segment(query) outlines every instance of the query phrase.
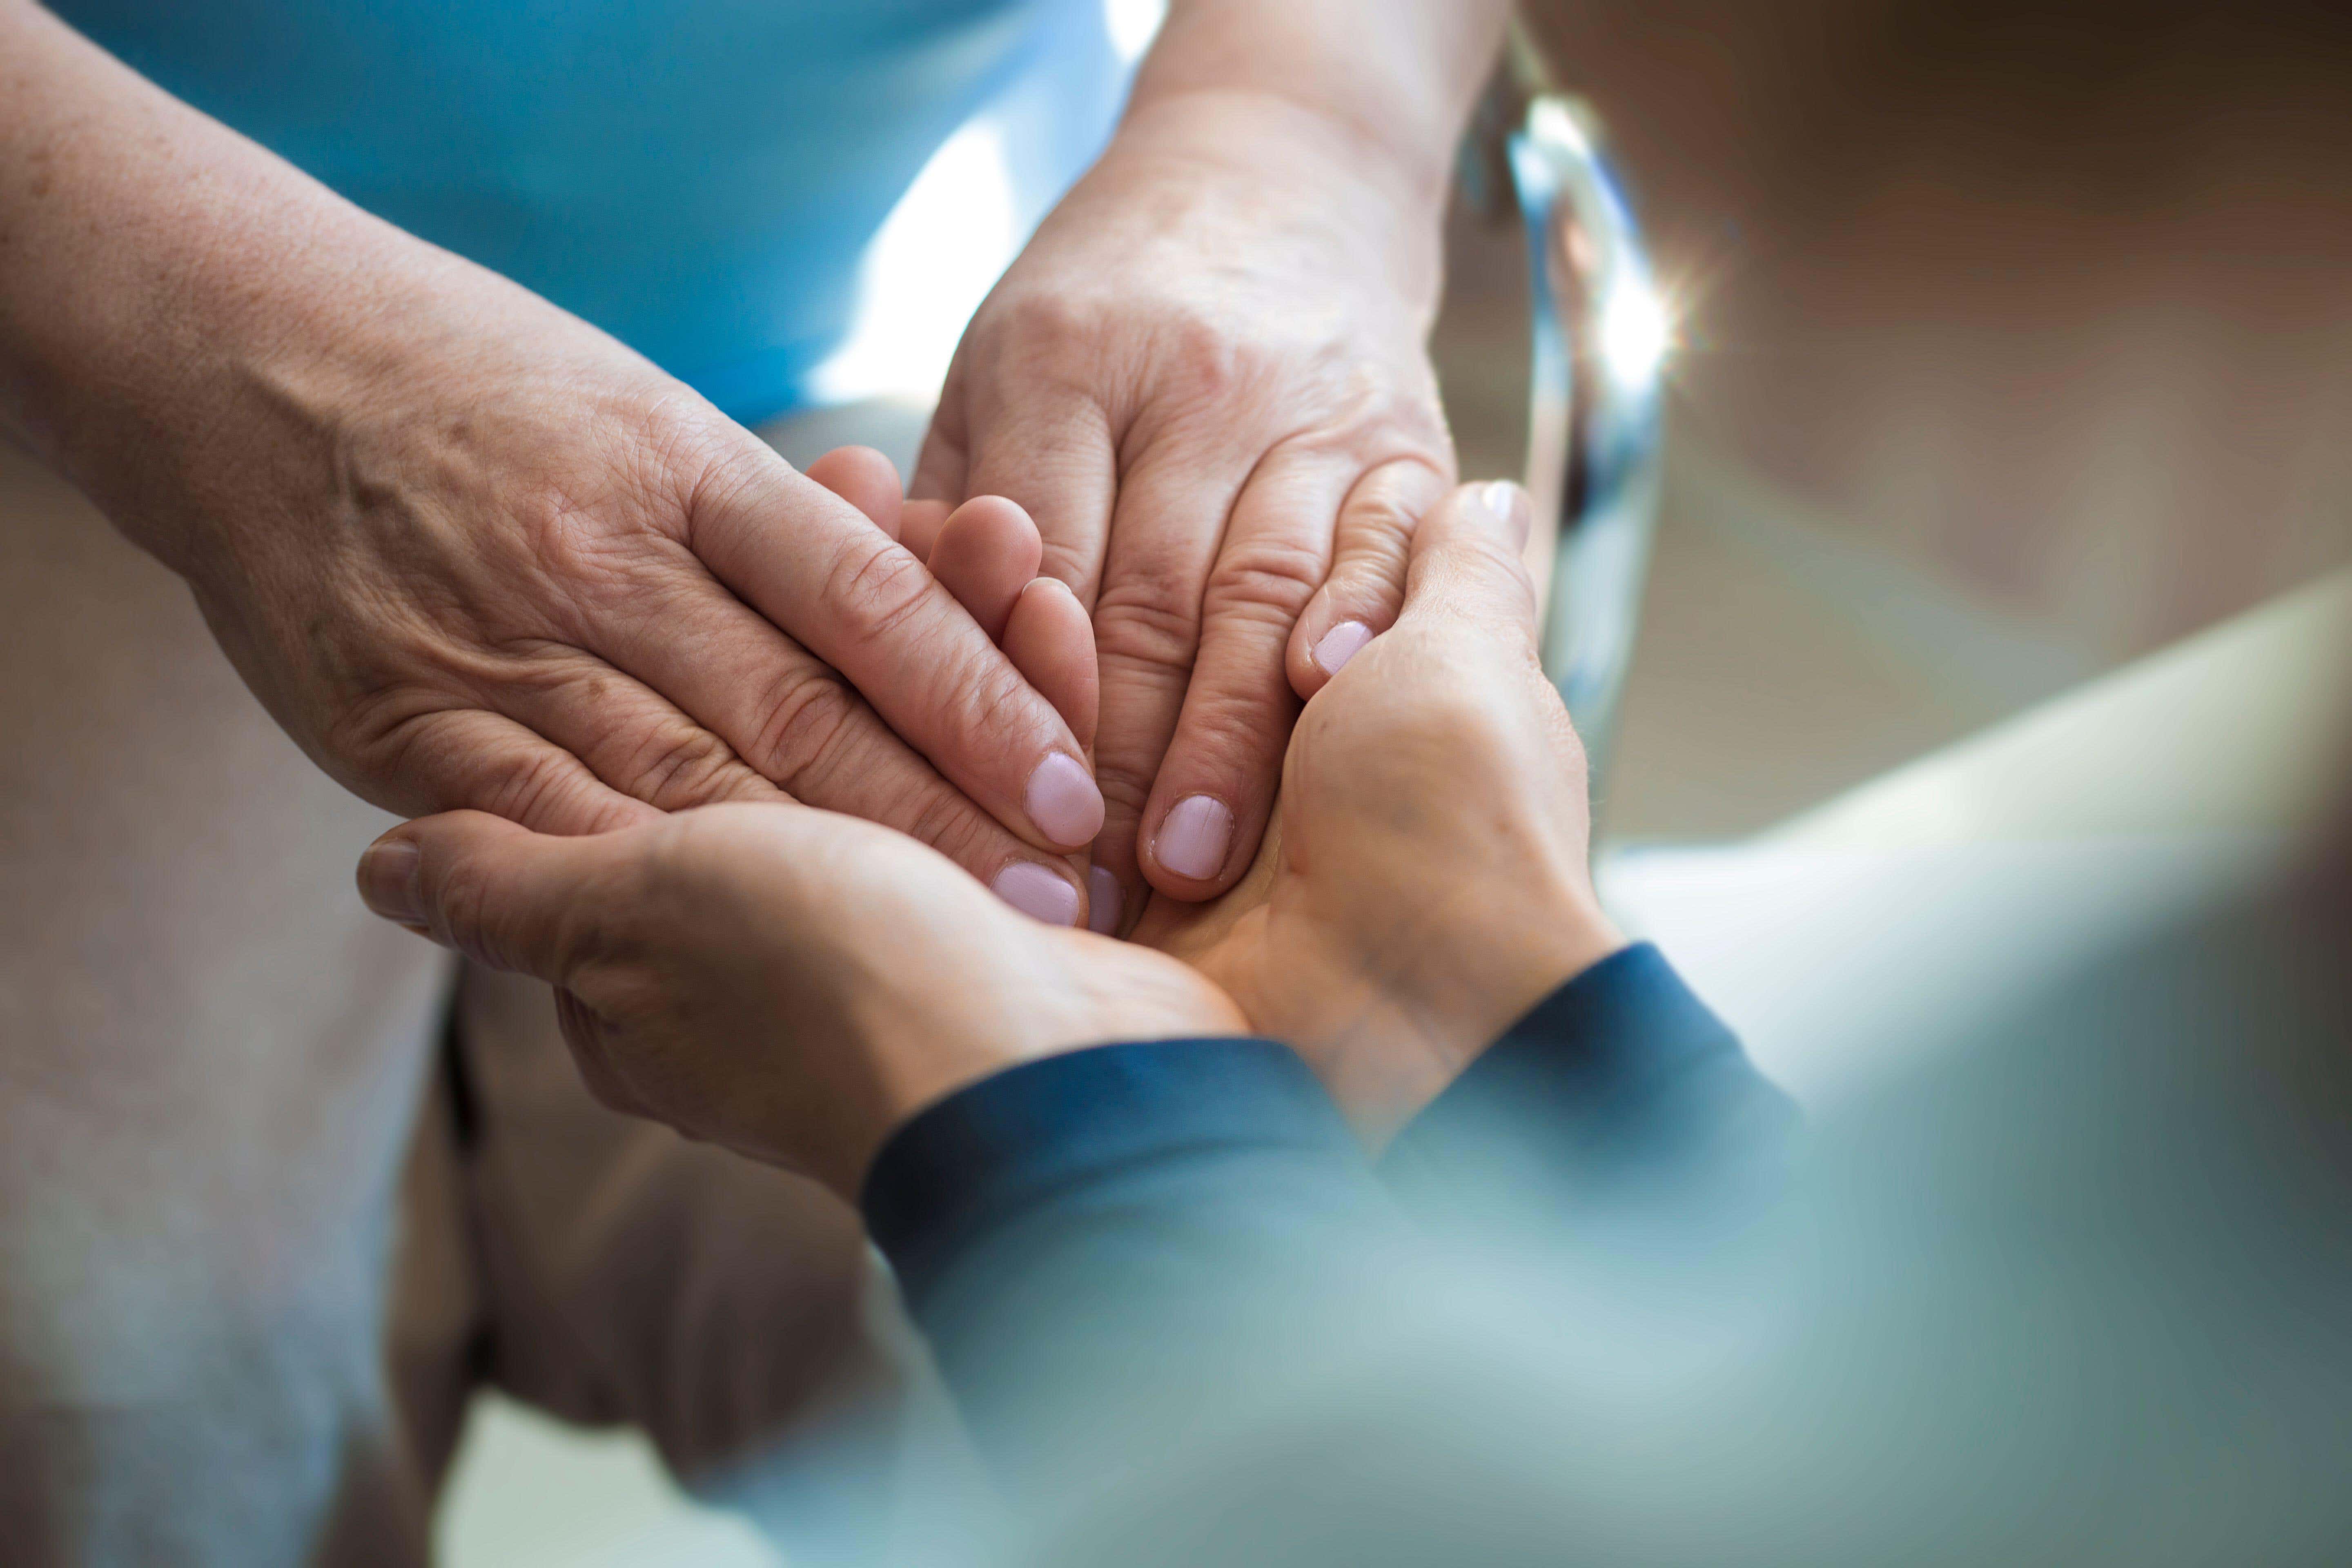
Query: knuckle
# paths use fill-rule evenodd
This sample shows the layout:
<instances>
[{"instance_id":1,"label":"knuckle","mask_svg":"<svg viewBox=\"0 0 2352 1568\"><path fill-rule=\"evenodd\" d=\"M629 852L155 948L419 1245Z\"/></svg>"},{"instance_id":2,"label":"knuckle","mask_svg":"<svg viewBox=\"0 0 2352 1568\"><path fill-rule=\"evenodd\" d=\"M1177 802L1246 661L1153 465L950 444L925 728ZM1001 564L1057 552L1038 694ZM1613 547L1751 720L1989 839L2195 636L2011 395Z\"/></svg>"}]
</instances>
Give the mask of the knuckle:
<instances>
[{"instance_id":1,"label":"knuckle","mask_svg":"<svg viewBox=\"0 0 2352 1568\"><path fill-rule=\"evenodd\" d=\"M1116 304L1096 299L1086 290L1026 289L983 310L984 321L974 328L985 339L979 364L992 401L1003 399L1012 388L1022 388L1029 397L1065 392L1083 394L1099 381L1110 361L1106 323L1120 319ZM967 350L977 341L968 336Z\"/></svg>"},{"instance_id":2,"label":"knuckle","mask_svg":"<svg viewBox=\"0 0 2352 1568\"><path fill-rule=\"evenodd\" d=\"M698 461L681 464L681 486L677 505L677 540L708 561L722 535L733 531L730 526L760 514L760 500L774 483L773 454L755 439L747 445L726 441L711 444L698 454Z\"/></svg>"},{"instance_id":3,"label":"knuckle","mask_svg":"<svg viewBox=\"0 0 2352 1568\"><path fill-rule=\"evenodd\" d=\"M998 327L1018 343L1052 344L1089 335L1097 313L1083 298L1061 290L1033 289L1023 289L1006 298L997 321Z\"/></svg>"},{"instance_id":4,"label":"knuckle","mask_svg":"<svg viewBox=\"0 0 2352 1568\"><path fill-rule=\"evenodd\" d=\"M1278 612L1286 625L1302 610L1328 573L1328 560L1320 548L1304 539L1269 535L1234 544L1223 552L1212 573L1203 601L1204 617L1211 620L1254 610Z\"/></svg>"},{"instance_id":5,"label":"knuckle","mask_svg":"<svg viewBox=\"0 0 2352 1568\"><path fill-rule=\"evenodd\" d=\"M1006 660L975 655L941 660L919 700L929 716L922 723L931 737L922 742L922 749L940 761L942 773L985 778L995 763L1009 763L1026 739L1041 739L1058 720ZM986 793L978 784L971 784L976 793Z\"/></svg>"},{"instance_id":6,"label":"knuckle","mask_svg":"<svg viewBox=\"0 0 2352 1568\"><path fill-rule=\"evenodd\" d=\"M1420 511L1398 485L1365 486L1349 501L1342 516L1342 525L1357 544L1401 553L1419 524Z\"/></svg>"},{"instance_id":7,"label":"knuckle","mask_svg":"<svg viewBox=\"0 0 2352 1568\"><path fill-rule=\"evenodd\" d=\"M636 552L628 547L625 534L606 525L593 508L567 490L544 487L522 498L509 512L519 545L541 574L576 594L593 595L626 585L633 574Z\"/></svg>"},{"instance_id":8,"label":"knuckle","mask_svg":"<svg viewBox=\"0 0 2352 1568\"><path fill-rule=\"evenodd\" d=\"M973 865L983 840L994 836L967 798L935 781L927 780L908 792L910 797L888 819L908 836L966 865Z\"/></svg>"},{"instance_id":9,"label":"knuckle","mask_svg":"<svg viewBox=\"0 0 2352 1568\"><path fill-rule=\"evenodd\" d=\"M1478 575L1508 593L1514 609L1532 613L1534 605L1534 583L1522 555L1498 540L1481 536L1466 541L1465 549Z\"/></svg>"},{"instance_id":10,"label":"knuckle","mask_svg":"<svg viewBox=\"0 0 2352 1568\"><path fill-rule=\"evenodd\" d=\"M629 765L627 792L656 805L671 810L675 804L696 804L719 795L739 759L721 738L698 728L657 731L646 737Z\"/></svg>"},{"instance_id":11,"label":"knuckle","mask_svg":"<svg viewBox=\"0 0 2352 1568\"><path fill-rule=\"evenodd\" d=\"M1238 690L1197 694L1187 705L1182 731L1171 745L1171 753L1181 752L1188 779L1197 779L1202 785L1247 795L1271 778L1288 742L1292 722L1298 706L1285 681L1278 689Z\"/></svg>"},{"instance_id":12,"label":"knuckle","mask_svg":"<svg viewBox=\"0 0 2352 1568\"><path fill-rule=\"evenodd\" d=\"M1116 725L1098 739L1095 760L1097 784L1105 798L1108 822L1133 821L1147 803L1164 756L1180 723L1190 684L1190 661L1172 666L1154 664L1105 665L1105 716L1116 716Z\"/></svg>"},{"instance_id":13,"label":"knuckle","mask_svg":"<svg viewBox=\"0 0 2352 1568\"><path fill-rule=\"evenodd\" d=\"M898 638L923 611L933 582L927 569L905 548L878 537L859 535L844 544L827 574L823 598L837 618L841 636L851 646L861 648L881 646Z\"/></svg>"},{"instance_id":14,"label":"knuckle","mask_svg":"<svg viewBox=\"0 0 2352 1568\"><path fill-rule=\"evenodd\" d=\"M1097 756L1096 763L1097 784L1105 799L1107 814L1123 810L1130 817L1139 816L1149 799L1157 776L1159 757Z\"/></svg>"},{"instance_id":15,"label":"knuckle","mask_svg":"<svg viewBox=\"0 0 2352 1568\"><path fill-rule=\"evenodd\" d=\"M574 782L568 754L550 749L534 748L511 759L492 775L478 805L480 809L512 821L527 823L539 819Z\"/></svg>"},{"instance_id":16,"label":"knuckle","mask_svg":"<svg viewBox=\"0 0 2352 1568\"><path fill-rule=\"evenodd\" d=\"M390 682L350 697L341 710L331 717L322 740L330 755L370 786L402 781L421 786L411 802L413 816L481 803L455 797L447 787L455 761L436 741L448 713L447 698L406 682Z\"/></svg>"},{"instance_id":17,"label":"knuckle","mask_svg":"<svg viewBox=\"0 0 2352 1568\"><path fill-rule=\"evenodd\" d=\"M1059 534L1044 538L1039 575L1056 579L1076 591L1082 591L1099 565L1100 547L1085 545Z\"/></svg>"},{"instance_id":18,"label":"knuckle","mask_svg":"<svg viewBox=\"0 0 2352 1568\"><path fill-rule=\"evenodd\" d=\"M1139 692L1147 708L1164 708L1165 725L1152 724L1128 735L1117 743L1099 746L1095 761L1096 777L1110 816L1135 818L1147 803L1177 731L1184 688L1176 685L1171 690Z\"/></svg>"},{"instance_id":19,"label":"knuckle","mask_svg":"<svg viewBox=\"0 0 2352 1568\"><path fill-rule=\"evenodd\" d=\"M434 889L433 903L441 935L474 961L495 967L502 967L493 933L487 927L490 909L488 881L481 868L462 858L444 870Z\"/></svg>"},{"instance_id":20,"label":"knuckle","mask_svg":"<svg viewBox=\"0 0 2352 1568\"><path fill-rule=\"evenodd\" d=\"M1258 381L1264 355L1217 321L1188 310L1164 324L1156 335L1154 360L1173 373L1193 396L1203 401L1221 401L1237 395Z\"/></svg>"},{"instance_id":21,"label":"knuckle","mask_svg":"<svg viewBox=\"0 0 2352 1568\"><path fill-rule=\"evenodd\" d=\"M761 772L789 793L801 796L809 779L820 776L850 731L860 700L831 672L796 672L783 680L763 704L751 760Z\"/></svg>"},{"instance_id":22,"label":"knuckle","mask_svg":"<svg viewBox=\"0 0 2352 1568\"><path fill-rule=\"evenodd\" d=\"M1125 662L1165 669L1189 671L1197 648L1202 607L1200 593L1172 573L1129 574L1106 584L1099 596L1095 617L1099 658L1106 662Z\"/></svg>"}]
</instances>

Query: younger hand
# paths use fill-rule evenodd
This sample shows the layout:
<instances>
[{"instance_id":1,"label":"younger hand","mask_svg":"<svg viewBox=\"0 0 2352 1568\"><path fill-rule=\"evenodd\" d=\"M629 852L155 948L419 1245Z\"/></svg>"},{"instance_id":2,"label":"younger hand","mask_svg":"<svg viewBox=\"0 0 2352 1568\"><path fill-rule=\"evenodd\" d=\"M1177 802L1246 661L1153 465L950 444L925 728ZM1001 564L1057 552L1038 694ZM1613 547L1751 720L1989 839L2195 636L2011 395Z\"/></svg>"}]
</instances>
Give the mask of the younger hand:
<instances>
[{"instance_id":1,"label":"younger hand","mask_svg":"<svg viewBox=\"0 0 2352 1568\"><path fill-rule=\"evenodd\" d=\"M1590 882L1584 749L1536 654L1536 596L1524 563L1529 501L1515 484L1473 484L1445 497L1412 537L1398 626L1331 671L1291 737L1271 832L1239 887L1209 906L1152 897L1135 938L1189 960L1233 996L1257 1031L1296 1046L1363 1130L1379 1136L1411 1116L1544 994L1622 945ZM995 577L998 597L1038 560L1034 528L1006 500L1003 529L969 528L976 500L948 519L947 586L972 606L971 582ZM1090 627L1073 605L1022 644L1013 662L1043 692L1036 648L1056 646L1063 664L1083 660ZM1096 868L1094 930L1115 929L1118 885ZM811 468L837 473L835 453ZM869 505L896 504L895 486ZM929 514L910 533L940 527Z\"/></svg>"},{"instance_id":2,"label":"younger hand","mask_svg":"<svg viewBox=\"0 0 2352 1568\"><path fill-rule=\"evenodd\" d=\"M1134 936L1188 960L1227 990L1256 1030L1298 1047L1358 1124L1377 1137L1405 1120L1544 994L1623 944L1599 909L1587 871L1589 816L1582 747L1537 657L1534 593L1522 560L1530 503L1516 485L1465 486L1441 502L1412 540L1402 617L1312 696L1288 744L1273 826L1255 863L1233 892L1207 906L1155 897ZM1034 546L1025 543L998 568L1006 580L1034 566ZM1097 931L1118 886L1095 876ZM1042 691L1033 645L1013 660ZM1082 641L1087 622L1075 616L1055 636Z\"/></svg>"},{"instance_id":3,"label":"younger hand","mask_svg":"<svg viewBox=\"0 0 2352 1568\"><path fill-rule=\"evenodd\" d=\"M1275 823L1255 866L1233 893L1205 907L1156 900L1134 935L1191 962L1232 994L1256 1029L1299 1048L1350 1116L1376 1137L1406 1121L1517 1017L1554 987L1623 944L1599 908L1587 870L1589 812L1583 750L1537 657L1534 594L1520 555L1530 517L1525 492L1500 482L1458 489L1425 519L1412 540L1402 616L1307 702L1286 752Z\"/></svg>"},{"instance_id":4,"label":"younger hand","mask_svg":"<svg viewBox=\"0 0 2352 1568\"><path fill-rule=\"evenodd\" d=\"M369 906L495 967L529 973L555 985L565 1036L587 1085L602 1102L815 1178L854 1203L869 1162L896 1126L953 1089L1036 1057L1110 1041L1240 1034L1242 1016L1213 984L1168 955L1024 918L928 846L868 822L792 805L702 807L602 836L558 838L470 811L431 817L392 830L362 860L358 879Z\"/></svg>"},{"instance_id":5,"label":"younger hand","mask_svg":"<svg viewBox=\"0 0 2352 1568\"><path fill-rule=\"evenodd\" d=\"M584 1079L602 1101L820 1179L854 1202L866 1167L892 1128L953 1089L1037 1056L1112 1040L1238 1033L1240 1013L1202 976L1165 955L1067 930L1079 910L1067 883L1045 873L995 883L998 897L1045 923L1022 920L925 846L865 822L792 806L710 806L597 837L551 838L469 812L428 818L387 834L361 862L361 888L371 908L494 966L534 973L556 985L564 1031ZM997 498L977 498L954 511L902 501L895 471L878 452L850 447L811 463L808 472L924 562L1085 743L1094 729L1093 633L1067 587L1036 575L1042 542L1024 511Z\"/></svg>"}]
</instances>

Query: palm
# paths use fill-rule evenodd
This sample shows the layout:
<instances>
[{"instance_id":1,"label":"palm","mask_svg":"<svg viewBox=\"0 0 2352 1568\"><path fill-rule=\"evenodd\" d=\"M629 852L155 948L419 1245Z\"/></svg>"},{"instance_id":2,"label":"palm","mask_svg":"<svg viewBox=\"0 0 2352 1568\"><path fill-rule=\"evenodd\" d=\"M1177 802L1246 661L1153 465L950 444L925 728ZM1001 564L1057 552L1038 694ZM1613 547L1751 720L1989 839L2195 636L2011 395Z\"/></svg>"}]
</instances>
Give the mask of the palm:
<instances>
[{"instance_id":1,"label":"palm","mask_svg":"<svg viewBox=\"0 0 2352 1568\"><path fill-rule=\"evenodd\" d=\"M1227 991L1256 1028L1297 1047L1353 1116L1376 1128L1406 1115L1552 984L1595 957L1605 938L1586 881L1582 753L1549 686L1524 655L1499 663L1496 680L1465 688L1460 640L1402 626L1372 645L1307 706L1286 755L1275 823L1254 866L1231 893L1202 906L1155 899L1135 936L1192 964Z\"/></svg>"}]
</instances>

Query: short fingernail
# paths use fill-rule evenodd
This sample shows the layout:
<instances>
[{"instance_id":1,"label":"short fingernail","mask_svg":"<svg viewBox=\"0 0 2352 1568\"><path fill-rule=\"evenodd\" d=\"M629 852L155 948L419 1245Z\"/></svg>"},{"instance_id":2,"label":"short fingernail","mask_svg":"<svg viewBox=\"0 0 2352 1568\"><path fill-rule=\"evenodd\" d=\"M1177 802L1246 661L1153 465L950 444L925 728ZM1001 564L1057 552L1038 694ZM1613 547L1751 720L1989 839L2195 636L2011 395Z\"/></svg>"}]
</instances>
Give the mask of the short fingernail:
<instances>
[{"instance_id":1,"label":"short fingernail","mask_svg":"<svg viewBox=\"0 0 2352 1568\"><path fill-rule=\"evenodd\" d=\"M358 883L363 901L375 915L414 929L420 927L425 917L416 879L422 855L415 844L402 839L375 845L363 854L358 868Z\"/></svg>"},{"instance_id":2,"label":"short fingernail","mask_svg":"<svg viewBox=\"0 0 2352 1568\"><path fill-rule=\"evenodd\" d=\"M1118 930L1124 896L1118 879L1105 868L1094 867L1089 871L1089 930L1098 934L1112 935Z\"/></svg>"},{"instance_id":3,"label":"short fingernail","mask_svg":"<svg viewBox=\"0 0 2352 1568\"><path fill-rule=\"evenodd\" d=\"M1348 621L1334 626L1318 640L1313 650L1314 661L1328 675L1334 675L1372 639L1373 634L1369 626L1360 622Z\"/></svg>"},{"instance_id":4,"label":"short fingernail","mask_svg":"<svg viewBox=\"0 0 2352 1568\"><path fill-rule=\"evenodd\" d=\"M1003 868L992 885L993 892L1008 905L1047 924L1067 927L1076 924L1079 903L1078 891L1067 879L1036 862L1016 861Z\"/></svg>"},{"instance_id":5,"label":"short fingernail","mask_svg":"<svg viewBox=\"0 0 2352 1568\"><path fill-rule=\"evenodd\" d=\"M1166 815L1154 845L1159 864L1175 874L1200 880L1213 879L1223 867L1233 836L1234 820L1232 811L1216 798L1196 795L1181 800Z\"/></svg>"},{"instance_id":6,"label":"short fingernail","mask_svg":"<svg viewBox=\"0 0 2352 1568\"><path fill-rule=\"evenodd\" d=\"M1508 527L1516 542L1523 546L1527 539L1531 521L1531 507L1526 493L1519 486L1506 480L1494 480L1480 487L1479 497L1481 502L1497 521Z\"/></svg>"},{"instance_id":7,"label":"short fingernail","mask_svg":"<svg viewBox=\"0 0 2352 1568\"><path fill-rule=\"evenodd\" d=\"M1027 784L1024 804L1033 823L1043 835L1055 845L1075 848L1091 842L1102 826L1105 816L1104 799L1094 779L1081 763L1066 753L1053 752L1038 765Z\"/></svg>"}]
</instances>

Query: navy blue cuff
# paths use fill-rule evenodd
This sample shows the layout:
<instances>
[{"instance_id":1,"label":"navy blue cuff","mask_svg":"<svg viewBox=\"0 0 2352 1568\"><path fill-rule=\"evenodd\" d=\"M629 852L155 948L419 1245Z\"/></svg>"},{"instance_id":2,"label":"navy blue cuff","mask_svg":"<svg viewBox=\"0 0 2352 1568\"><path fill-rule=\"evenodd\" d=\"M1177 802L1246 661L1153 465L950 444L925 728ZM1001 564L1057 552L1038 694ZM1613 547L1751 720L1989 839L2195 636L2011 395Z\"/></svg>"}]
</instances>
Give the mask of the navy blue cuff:
<instances>
[{"instance_id":1,"label":"navy blue cuff","mask_svg":"<svg viewBox=\"0 0 2352 1568\"><path fill-rule=\"evenodd\" d=\"M1796 1118L1791 1102L1752 1067L1737 1038L1687 987L1655 947L1645 942L1623 949L1570 980L1532 1008L1397 1137L1381 1163L1381 1174L1403 1187L1581 1184L1637 1169L1682 1175L1699 1164L1736 1154L1741 1163L1783 1142Z\"/></svg>"},{"instance_id":2,"label":"navy blue cuff","mask_svg":"<svg viewBox=\"0 0 2352 1568\"><path fill-rule=\"evenodd\" d=\"M866 1178L860 1202L870 1235L890 1261L919 1320L939 1279L953 1262L1024 1215L1139 1167L1213 1165L1224 1155L1291 1152L1361 1169L1361 1152L1328 1095L1296 1053L1269 1039L1226 1037L1108 1045L1034 1060L964 1088L911 1119L887 1142Z\"/></svg>"}]
</instances>

